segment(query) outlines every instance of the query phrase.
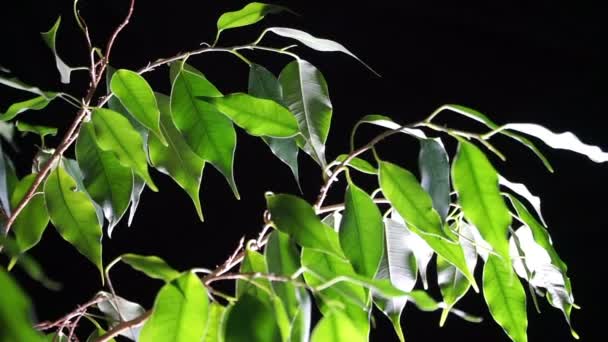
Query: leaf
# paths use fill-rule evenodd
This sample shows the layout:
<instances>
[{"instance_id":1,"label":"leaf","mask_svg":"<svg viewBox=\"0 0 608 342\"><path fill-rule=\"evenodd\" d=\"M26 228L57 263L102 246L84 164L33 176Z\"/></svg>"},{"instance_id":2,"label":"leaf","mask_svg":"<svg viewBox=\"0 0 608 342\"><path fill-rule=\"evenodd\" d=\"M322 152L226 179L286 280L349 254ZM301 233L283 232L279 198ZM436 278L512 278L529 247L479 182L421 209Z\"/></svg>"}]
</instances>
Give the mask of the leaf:
<instances>
[{"instance_id":1,"label":"leaf","mask_svg":"<svg viewBox=\"0 0 608 342\"><path fill-rule=\"evenodd\" d=\"M376 175L378 172L378 170L368 162L365 160L357 157L353 157L347 164L349 166L363 173ZM341 163L345 161L349 157L345 153L337 157L335 161Z\"/></svg>"},{"instance_id":2,"label":"leaf","mask_svg":"<svg viewBox=\"0 0 608 342\"><path fill-rule=\"evenodd\" d=\"M527 200L533 207L544 226L547 226L542 215L540 205L541 207L541 201L539 197L532 194L526 186L525 184L519 183L513 183L506 179L501 175L499 175L499 184L509 189Z\"/></svg>"},{"instance_id":3,"label":"leaf","mask_svg":"<svg viewBox=\"0 0 608 342\"><path fill-rule=\"evenodd\" d=\"M482 236L502 258L506 263L509 259L507 232L511 223L511 216L500 193L498 182L498 174L485 155L474 145L461 139L458 151L452 167L452 175L454 187L458 194L458 199L465 217L478 229Z\"/></svg>"},{"instance_id":4,"label":"leaf","mask_svg":"<svg viewBox=\"0 0 608 342\"><path fill-rule=\"evenodd\" d=\"M129 213L128 226L131 226L133 219L138 207L141 196L146 184L144 180L137 175L133 174L133 187L130 200L131 205Z\"/></svg>"},{"instance_id":5,"label":"leaf","mask_svg":"<svg viewBox=\"0 0 608 342\"><path fill-rule=\"evenodd\" d=\"M123 254L120 258L123 262L135 269L147 275L148 277L165 281L165 282L169 282L180 276L180 273L167 264L164 260L156 256L147 256L132 254Z\"/></svg>"},{"instance_id":6,"label":"leaf","mask_svg":"<svg viewBox=\"0 0 608 342\"><path fill-rule=\"evenodd\" d=\"M17 217L13 225L13 230L19 250L22 253L34 247L40 240L49 222L49 219L43 193L38 192L31 198L29 202ZM15 208L22 200L33 184L37 174L30 174L22 179L16 186L11 197L11 207Z\"/></svg>"},{"instance_id":7,"label":"leaf","mask_svg":"<svg viewBox=\"0 0 608 342\"><path fill-rule=\"evenodd\" d=\"M333 310L332 312L325 316L318 322L313 331L312 334L311 342L338 342L347 341L351 342L364 341L368 341L368 337L366 334L362 334L360 330L350 318L345 314L337 310Z\"/></svg>"},{"instance_id":8,"label":"leaf","mask_svg":"<svg viewBox=\"0 0 608 342\"><path fill-rule=\"evenodd\" d=\"M235 93L223 97L209 98L202 98L207 102L211 103L221 112L227 116L236 124L247 131L250 135L271 137L278 138L287 138L295 136L298 132L298 124L295 118L289 110L272 100L254 97L250 95L242 93Z\"/></svg>"},{"instance_id":9,"label":"leaf","mask_svg":"<svg viewBox=\"0 0 608 342\"><path fill-rule=\"evenodd\" d=\"M48 277L38 262L29 255L21 253L20 248L16 241L0 234L0 248L4 254L11 258L11 260L8 266L9 272L15 264L18 264L23 271L31 278L51 290L57 291L61 289L61 285Z\"/></svg>"},{"instance_id":10,"label":"leaf","mask_svg":"<svg viewBox=\"0 0 608 342\"><path fill-rule=\"evenodd\" d=\"M74 68L67 65L60 57L57 52L56 47L56 35L60 25L61 21L61 17L58 17L54 25L46 32L42 32L41 35L43 39L46 44L51 50L55 58L56 66L60 74L61 78L61 82L64 84L69 84L70 80L71 72L77 70L89 70L85 67L80 67Z\"/></svg>"},{"instance_id":11,"label":"leaf","mask_svg":"<svg viewBox=\"0 0 608 342\"><path fill-rule=\"evenodd\" d=\"M104 215L103 210L90 196L86 191L86 187L84 185L84 176L76 160L68 158L63 157L61 160L66 172L73 178L77 185L74 190L81 191L88 197L90 201L94 206L99 225L103 228L104 219ZM60 163L58 161L57 165Z\"/></svg>"},{"instance_id":12,"label":"leaf","mask_svg":"<svg viewBox=\"0 0 608 342\"><path fill-rule=\"evenodd\" d=\"M306 32L295 29L283 27L272 27L266 29L263 33L271 32L283 37L294 39L315 50L325 52L340 52L344 53L358 61L379 77L380 75L368 65L341 44L334 41L315 37Z\"/></svg>"},{"instance_id":13,"label":"leaf","mask_svg":"<svg viewBox=\"0 0 608 342\"><path fill-rule=\"evenodd\" d=\"M246 26L254 24L260 21L268 14L272 14L287 10L287 9L281 6L255 2L253 2L248 4L240 10L225 13L221 15L217 22L218 33L217 31L216 43L220 35L224 30Z\"/></svg>"},{"instance_id":14,"label":"leaf","mask_svg":"<svg viewBox=\"0 0 608 342\"><path fill-rule=\"evenodd\" d=\"M354 184L350 183L347 188L344 201L345 208L341 222L339 232L340 244L344 253L351 263L357 273L371 279L374 277L378 269L384 248L384 230L381 212L368 194Z\"/></svg>"},{"instance_id":15,"label":"leaf","mask_svg":"<svg viewBox=\"0 0 608 342\"><path fill-rule=\"evenodd\" d=\"M223 342L222 326L225 316L226 308L216 302L211 302L209 305L209 311L206 330L203 338L203 342Z\"/></svg>"},{"instance_id":16,"label":"leaf","mask_svg":"<svg viewBox=\"0 0 608 342\"><path fill-rule=\"evenodd\" d=\"M133 175L131 169L122 165L114 153L102 150L97 146L94 127L90 121L82 124L76 145L76 157L79 165L84 177L82 182L91 198L101 206L104 214L109 223L107 228L108 234L111 237L113 229L118 223L126 211L129 204L133 186Z\"/></svg>"},{"instance_id":17,"label":"leaf","mask_svg":"<svg viewBox=\"0 0 608 342\"><path fill-rule=\"evenodd\" d=\"M284 103L295 116L298 122L300 132L306 140L306 144L303 148L321 167L326 167L325 150L325 145L328 135L331 121L332 111L332 107L329 96L327 84L321 72L308 62L303 60L297 60L288 64L280 73L279 80L282 86Z\"/></svg>"},{"instance_id":18,"label":"leaf","mask_svg":"<svg viewBox=\"0 0 608 342\"><path fill-rule=\"evenodd\" d=\"M358 129L361 125L366 124L371 124L394 130L400 129L400 133L401 132L420 139L427 139L426 135L422 130L405 127L395 122L389 117L382 115L373 114L371 115L366 115L356 123L351 133L350 141L351 145L351 150L354 150L355 136Z\"/></svg>"},{"instance_id":19,"label":"leaf","mask_svg":"<svg viewBox=\"0 0 608 342\"><path fill-rule=\"evenodd\" d=\"M39 334L33 327L33 323L30 319L32 311L30 300L18 285L2 267L0 267L0 287L2 290L2 294L0 297L0 326L3 326L0 330L0 341L44 341Z\"/></svg>"},{"instance_id":20,"label":"leaf","mask_svg":"<svg viewBox=\"0 0 608 342\"><path fill-rule=\"evenodd\" d=\"M198 277L194 273L188 272L163 286L157 295L152 314L141 330L140 342L165 341L184 342L199 341L203 338L207 323L209 302L207 291Z\"/></svg>"},{"instance_id":21,"label":"leaf","mask_svg":"<svg viewBox=\"0 0 608 342\"><path fill-rule=\"evenodd\" d=\"M281 85L278 79L269 71L265 68L256 64L252 64L250 68L248 80L248 93L256 97L273 100L278 103L283 103L283 93ZM290 168L294 176L299 187L300 187L298 164L298 147L294 138L282 138L262 137L263 141L268 145L273 153L277 157Z\"/></svg>"},{"instance_id":22,"label":"leaf","mask_svg":"<svg viewBox=\"0 0 608 342\"><path fill-rule=\"evenodd\" d=\"M101 243L102 235L102 229L100 225L96 214L94 205L86 194L80 191L75 191L76 187L76 183L72 177L67 173L63 167L57 167L48 177L44 186L44 196L51 222L63 238L71 244L82 254L90 260L99 270L103 278L102 255L102 247Z\"/></svg>"},{"instance_id":23,"label":"leaf","mask_svg":"<svg viewBox=\"0 0 608 342\"><path fill-rule=\"evenodd\" d=\"M464 106L451 104L452 105L445 105L436 111L437 114L442 110L449 110L465 116L474 120L482 123L493 130L497 130L497 132L505 135L521 143L533 151L549 171L553 173L553 168L547 159L531 141L525 137L512 132L501 130L499 125L496 124L485 115L473 109Z\"/></svg>"},{"instance_id":24,"label":"leaf","mask_svg":"<svg viewBox=\"0 0 608 342\"><path fill-rule=\"evenodd\" d=\"M447 153L440 139L420 139L419 165L421 177L421 184L425 191L430 194L434 208L439 214L443 222L448 214L450 202L450 167Z\"/></svg>"},{"instance_id":25,"label":"leaf","mask_svg":"<svg viewBox=\"0 0 608 342\"><path fill-rule=\"evenodd\" d=\"M112 76L110 86L112 91L120 101L125 108L144 126L154 133L161 142L166 145L166 140L160 129L160 113L153 90L144 78L137 73L126 69L119 69Z\"/></svg>"},{"instance_id":26,"label":"leaf","mask_svg":"<svg viewBox=\"0 0 608 342\"><path fill-rule=\"evenodd\" d=\"M13 163L5 153L0 142L0 205L6 214L10 215L12 211L11 208L10 198L18 181Z\"/></svg>"},{"instance_id":27,"label":"leaf","mask_svg":"<svg viewBox=\"0 0 608 342\"><path fill-rule=\"evenodd\" d=\"M236 132L229 118L218 111L213 105L197 99L198 96L215 97L223 96L211 82L210 82L199 72L193 72L191 67L184 64L183 68L178 72L173 84L171 95L171 111L175 125L183 135L187 143L198 156L209 162L224 175L236 197L239 198L238 191L235 184L233 172L234 154L236 146Z\"/></svg>"},{"instance_id":28,"label":"leaf","mask_svg":"<svg viewBox=\"0 0 608 342\"><path fill-rule=\"evenodd\" d=\"M276 323L275 312L271 304L267 302L263 302L257 297L246 294L239 299L234 305L230 307L226 313L224 334L226 342L257 342L278 341L282 340L280 330Z\"/></svg>"},{"instance_id":29,"label":"leaf","mask_svg":"<svg viewBox=\"0 0 608 342\"><path fill-rule=\"evenodd\" d=\"M527 341L527 335L526 331L528 323L526 309L526 296L523 288L515 273L511 269L511 263L490 254L485 264L483 274L483 294L491 314L494 319L504 330L511 339L516 342L523 342Z\"/></svg>"},{"instance_id":30,"label":"leaf","mask_svg":"<svg viewBox=\"0 0 608 342\"><path fill-rule=\"evenodd\" d=\"M272 293L272 288L269 280L261 278L263 279L255 279L255 285L252 281L244 280L237 280L236 285L236 290L237 298L239 298L246 294L248 294L259 298L263 301L269 301ZM263 255L256 251L250 249L246 249L244 258L240 268L239 273L243 274L254 273L266 274L268 273L266 264Z\"/></svg>"},{"instance_id":31,"label":"leaf","mask_svg":"<svg viewBox=\"0 0 608 342\"><path fill-rule=\"evenodd\" d=\"M442 230L439 216L432 207L432 202L429 195L422 189L413 175L408 171L388 162L380 162L379 175L381 187L383 192L398 212L406 221L412 231L426 241L437 254L443 257L459 268L471 282L474 288L477 289L474 277L467 268L462 249L458 245L446 240L447 235Z\"/></svg>"},{"instance_id":32,"label":"leaf","mask_svg":"<svg viewBox=\"0 0 608 342\"><path fill-rule=\"evenodd\" d=\"M45 96L45 94L55 94L54 92L50 92L44 91L37 87L29 85L14 77L8 78L0 76L0 84L4 85L8 87L42 96Z\"/></svg>"},{"instance_id":33,"label":"leaf","mask_svg":"<svg viewBox=\"0 0 608 342\"><path fill-rule=\"evenodd\" d=\"M32 125L24 122L18 121L16 124L17 130L24 133L33 133L39 135L43 140L46 135L55 136L57 133L57 128L53 127L44 126L36 125Z\"/></svg>"},{"instance_id":34,"label":"leaf","mask_svg":"<svg viewBox=\"0 0 608 342\"><path fill-rule=\"evenodd\" d=\"M110 293L104 292L100 292L99 295L102 295L107 299L98 303L97 306L102 313L109 319L109 327L112 328L121 322L129 321L137 318L143 315L146 310L140 305L118 296L114 296ZM135 326L137 327L132 327L120 333L120 335L128 338L134 341L138 341L142 326Z\"/></svg>"},{"instance_id":35,"label":"leaf","mask_svg":"<svg viewBox=\"0 0 608 342\"><path fill-rule=\"evenodd\" d=\"M59 94L51 92L47 92L43 94L45 95L35 97L27 100L11 104L8 109L4 113L0 112L0 121L7 121L11 120L20 114L28 110L41 110L45 108L51 101L55 99Z\"/></svg>"},{"instance_id":36,"label":"leaf","mask_svg":"<svg viewBox=\"0 0 608 342\"><path fill-rule=\"evenodd\" d=\"M166 146L154 136L149 137L149 155L151 163L160 171L169 175L182 187L191 198L201 221L203 221L203 215L199 195L199 191L205 162L191 150L182 136L175 126L171 118L169 97L157 93L158 102L161 112L161 118L160 125L163 135L166 137L168 145Z\"/></svg>"},{"instance_id":37,"label":"leaf","mask_svg":"<svg viewBox=\"0 0 608 342\"><path fill-rule=\"evenodd\" d=\"M267 207L270 212L272 221L278 230L288 234L301 246L343 257L343 253L340 247L339 241L337 233L329 227L322 223L315 213L313 208L304 200L292 195L284 194L266 195Z\"/></svg>"},{"instance_id":38,"label":"leaf","mask_svg":"<svg viewBox=\"0 0 608 342\"><path fill-rule=\"evenodd\" d=\"M504 130L513 130L533 136L541 140L549 146L555 149L563 149L568 150L585 155L591 160L598 163L608 162L608 152L602 151L599 147L582 143L572 132L555 133L540 125L528 123L509 123L500 128Z\"/></svg>"},{"instance_id":39,"label":"leaf","mask_svg":"<svg viewBox=\"0 0 608 342\"><path fill-rule=\"evenodd\" d=\"M395 227L391 229L405 230L406 248L412 252L414 256L418 271L421 277L424 289L428 289L427 268L434 254L434 250L429 245L426 241L416 234L412 232L404 220L395 210L391 210L391 220L385 220L385 226L388 224Z\"/></svg>"},{"instance_id":40,"label":"leaf","mask_svg":"<svg viewBox=\"0 0 608 342\"><path fill-rule=\"evenodd\" d=\"M118 113L108 109L98 108L92 112L92 121L95 133L97 145L104 151L110 151L114 153L122 165L132 168L135 173L142 177L153 191L158 191L158 189L152 180L148 171L146 154L143 148L143 143L141 137L125 117Z\"/></svg>"}]
</instances>

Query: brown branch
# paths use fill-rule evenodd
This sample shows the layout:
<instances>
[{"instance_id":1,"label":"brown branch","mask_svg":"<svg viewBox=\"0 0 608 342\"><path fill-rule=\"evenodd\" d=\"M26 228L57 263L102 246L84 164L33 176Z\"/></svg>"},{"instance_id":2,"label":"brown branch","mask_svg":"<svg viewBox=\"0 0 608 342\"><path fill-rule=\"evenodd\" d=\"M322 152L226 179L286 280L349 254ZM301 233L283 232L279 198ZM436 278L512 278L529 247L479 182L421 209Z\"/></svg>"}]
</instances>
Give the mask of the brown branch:
<instances>
[{"instance_id":1,"label":"brown branch","mask_svg":"<svg viewBox=\"0 0 608 342\"><path fill-rule=\"evenodd\" d=\"M117 336L121 333L127 330L138 326L144 323L152 314L152 310L148 310L143 314L135 319L123 322L118 324L101 336L94 340L94 342L106 342Z\"/></svg>"},{"instance_id":2,"label":"brown branch","mask_svg":"<svg viewBox=\"0 0 608 342\"><path fill-rule=\"evenodd\" d=\"M78 306L75 310L65 315L59 319L55 321L47 321L39 323L34 326L37 330L48 330L55 327L66 327L73 318L82 316L90 307L106 299L101 296L97 295L95 297L83 304Z\"/></svg>"}]
</instances>

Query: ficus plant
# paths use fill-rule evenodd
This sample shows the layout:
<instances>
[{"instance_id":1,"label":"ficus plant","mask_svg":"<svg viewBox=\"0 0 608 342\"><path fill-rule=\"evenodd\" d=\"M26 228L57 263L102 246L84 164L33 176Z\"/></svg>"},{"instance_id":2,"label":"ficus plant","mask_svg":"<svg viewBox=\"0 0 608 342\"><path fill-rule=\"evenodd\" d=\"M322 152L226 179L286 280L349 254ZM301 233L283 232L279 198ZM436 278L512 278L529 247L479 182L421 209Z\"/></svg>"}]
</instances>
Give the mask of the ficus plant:
<instances>
[{"instance_id":1,"label":"ficus plant","mask_svg":"<svg viewBox=\"0 0 608 342\"><path fill-rule=\"evenodd\" d=\"M104 45L93 41L75 0L73 14L89 57L83 68L66 65L55 45L61 18L41 37L52 52L61 82L69 85L72 73L88 73L89 85L80 95L43 89L22 82L4 67L0 69L0 84L31 94L28 99L7 105L4 98L0 115L0 186L1 250L8 261L0 266L0 341L114 341L368 341L376 306L393 325L395 339L404 340L400 317L407 303L425 311L437 311L440 326L452 315L474 323L482 320L457 304L470 291L483 297L492 318L514 342L527 341L527 300L537 306L542 297L562 312L568 325L575 302L566 264L556 252L541 212L540 201L525 185L506 180L493 165L490 158L506 159L491 140L499 134L529 148L550 172L553 168L533 139L555 149L565 149L582 154L599 163L608 162L608 153L584 143L570 132L558 134L534 123L497 124L484 114L462 105L443 105L421 121L404 125L382 115L364 115L350 133L350 150L333 158L324 153L333 112L327 82L320 70L294 52L294 46L349 55L371 72L376 73L342 44L287 27L265 27L254 41L232 46L222 46L222 33L251 25L287 8L257 2L219 16L215 42L172 57L156 59L134 71L112 64L111 54L115 41L134 14L135 0L129 0L125 19L113 30ZM298 155L302 152L318 164L323 184L313 204L294 194L267 192L263 226L257 237L241 241L228 259L219 266L177 270L157 256L126 253L114 259L103 258L102 237L110 237L121 219L131 223L144 190L159 191L149 173L154 169L172 178L191 199L197 216L204 221L199 195L204 166L221 173L234 196L240 196L233 172L237 130L260 139L288 167L299 186ZM33 322L30 301L10 272L17 266L45 287L58 287L27 252L38 244L49 225L99 271L99 292L56 321ZM247 93L220 90L194 66L199 55L218 52L232 54L249 66ZM146 308L119 295L120 285L112 283L111 270L118 263L128 264L134 271L163 282L152 307ZM53 101L64 101L75 108L75 117L56 146L49 146L44 138L58 134L58 129L20 121L21 112L44 109ZM419 146L418 170L409 170L383 158L376 147L400 133ZM17 174L10 157L16 153L13 131L40 135L40 145L29 174ZM288 56L292 60L276 75L247 57L252 50ZM437 124L437 115L462 116L487 128L474 132ZM166 73L171 93L156 92L145 78L151 72ZM367 142L357 138L357 132L367 126L380 126L380 133ZM343 203L325 204L329 191L343 191ZM235 281L234 294L218 289L218 282ZM376 186L367 190L354 181L362 176ZM441 299L428 293L429 284L440 287ZM286 45L267 44L269 35ZM340 177L347 182L342 190L334 184ZM437 272L426 272L432 262ZM458 146L454 154L448 152L451 145ZM569 326L574 339L579 335Z\"/></svg>"}]
</instances>

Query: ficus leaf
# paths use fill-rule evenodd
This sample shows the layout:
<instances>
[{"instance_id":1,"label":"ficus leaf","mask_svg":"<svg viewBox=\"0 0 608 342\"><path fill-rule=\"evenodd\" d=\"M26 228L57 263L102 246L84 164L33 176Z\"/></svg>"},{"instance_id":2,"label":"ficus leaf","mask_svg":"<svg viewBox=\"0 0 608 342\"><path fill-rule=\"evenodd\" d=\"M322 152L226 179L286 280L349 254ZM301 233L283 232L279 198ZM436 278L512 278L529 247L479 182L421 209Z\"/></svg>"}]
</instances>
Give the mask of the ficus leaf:
<instances>
[{"instance_id":1,"label":"ficus leaf","mask_svg":"<svg viewBox=\"0 0 608 342\"><path fill-rule=\"evenodd\" d=\"M287 9L281 6L274 5L256 2L253 2L248 4L240 10L225 13L221 15L217 22L218 33L217 31L216 43L222 31L229 29L251 25L256 23L263 19L268 14L272 14L287 10Z\"/></svg>"},{"instance_id":2,"label":"ficus leaf","mask_svg":"<svg viewBox=\"0 0 608 342\"><path fill-rule=\"evenodd\" d=\"M152 165L160 171L169 175L182 187L191 198L201 221L203 221L203 215L199 196L199 192L205 161L193 152L175 126L171 117L169 97L161 94L157 94L157 98L161 114L161 119L160 124L161 130L167 141L167 146L163 145L161 141L155 136L149 136L149 155Z\"/></svg>"},{"instance_id":3,"label":"ficus leaf","mask_svg":"<svg viewBox=\"0 0 608 342\"><path fill-rule=\"evenodd\" d=\"M118 113L108 109L98 108L92 112L92 119L97 145L104 151L110 151L114 153L122 165L132 168L135 173L142 177L153 191L158 191L148 172L147 160L141 137L125 117Z\"/></svg>"},{"instance_id":4,"label":"ficus leaf","mask_svg":"<svg viewBox=\"0 0 608 342\"><path fill-rule=\"evenodd\" d=\"M0 204L5 213L10 214L12 212L11 207L10 198L18 181L13 163L3 151L2 143L0 143Z\"/></svg>"},{"instance_id":5,"label":"ficus leaf","mask_svg":"<svg viewBox=\"0 0 608 342\"><path fill-rule=\"evenodd\" d=\"M58 18L52 27L46 32L42 32L41 35L43 39L46 44L51 50L55 58L56 66L61 78L61 82L65 84L69 84L70 80L71 72L77 70L87 70L87 67L80 67L74 68L67 65L60 57L57 52L56 47L56 35L61 23L61 17Z\"/></svg>"},{"instance_id":6,"label":"ficus leaf","mask_svg":"<svg viewBox=\"0 0 608 342\"><path fill-rule=\"evenodd\" d=\"M63 238L71 244L82 254L86 257L103 273L102 260L102 247L101 243L102 235L102 229L98 220L94 205L87 195L80 191L75 191L76 187L76 183L72 177L67 173L63 167L57 167L48 177L44 186L44 196L50 219L53 224Z\"/></svg>"},{"instance_id":7,"label":"ficus leaf","mask_svg":"<svg viewBox=\"0 0 608 342\"><path fill-rule=\"evenodd\" d=\"M0 76L0 84L4 85L11 88L24 91L38 95L42 96L46 96L46 94L56 94L53 92L44 91L37 87L28 84L14 77L7 78L7 77Z\"/></svg>"},{"instance_id":8,"label":"ficus leaf","mask_svg":"<svg viewBox=\"0 0 608 342\"><path fill-rule=\"evenodd\" d=\"M128 222L128 226L132 226L131 225L140 202L141 196L146 184L144 180L140 177L134 174L133 175L133 187L130 199L131 206L129 212Z\"/></svg>"},{"instance_id":9,"label":"ficus leaf","mask_svg":"<svg viewBox=\"0 0 608 342\"><path fill-rule=\"evenodd\" d=\"M156 256L148 256L133 254L123 254L120 258L123 262L135 269L147 275L148 277L165 281L165 282L169 282L180 276L180 273L167 264L164 260Z\"/></svg>"},{"instance_id":10,"label":"ficus leaf","mask_svg":"<svg viewBox=\"0 0 608 342\"><path fill-rule=\"evenodd\" d=\"M344 341L355 342L363 342L368 341L368 337L366 334L362 334L358 326L344 313L338 310L333 310L319 321L312 332L311 342L340 342Z\"/></svg>"},{"instance_id":11,"label":"ficus leaf","mask_svg":"<svg viewBox=\"0 0 608 342\"><path fill-rule=\"evenodd\" d=\"M501 175L499 175L499 184L505 187L524 198L528 201L528 202L534 209L544 226L547 226L542 215L541 210L541 201L539 197L532 194L525 184L519 183L515 183L511 182L505 178Z\"/></svg>"},{"instance_id":12,"label":"ficus leaf","mask_svg":"<svg viewBox=\"0 0 608 342\"><path fill-rule=\"evenodd\" d=\"M41 342L45 341L33 327L33 322L30 321L31 313L31 304L29 299L25 293L4 269L3 267L0 267L0 287L2 290L2 294L0 297L0 323L2 327L0 330L0 340L5 341L24 341Z\"/></svg>"},{"instance_id":13,"label":"ficus leaf","mask_svg":"<svg viewBox=\"0 0 608 342\"><path fill-rule=\"evenodd\" d=\"M41 110L45 108L51 101L55 99L59 94L51 92L47 92L43 95L39 96L23 101L11 104L8 109L4 113L0 112L0 121L6 121L11 120L20 114L28 110Z\"/></svg>"},{"instance_id":14,"label":"ficus leaf","mask_svg":"<svg viewBox=\"0 0 608 342\"><path fill-rule=\"evenodd\" d=\"M255 284L250 281L241 279L236 281L236 293L238 298L246 294L259 298L263 301L270 301L272 290L271 283L266 279L256 279ZM244 258L239 271L243 274L254 273L267 274L268 272L264 256L258 252L250 249L246 249Z\"/></svg>"},{"instance_id":15,"label":"ficus leaf","mask_svg":"<svg viewBox=\"0 0 608 342\"><path fill-rule=\"evenodd\" d=\"M207 324L209 303L207 291L198 277L193 272L187 272L163 286L156 297L152 314L142 328L139 341L143 342L164 341L184 342L201 341L204 335Z\"/></svg>"},{"instance_id":16,"label":"ficus leaf","mask_svg":"<svg viewBox=\"0 0 608 342\"><path fill-rule=\"evenodd\" d=\"M351 150L354 150L355 146L355 139L356 133L359 127L364 124L370 124L386 128L393 130L400 129L401 132L420 139L428 139L423 131L418 129L405 127L395 122L390 118L383 115L373 114L365 116L356 123L351 132L350 142Z\"/></svg>"},{"instance_id":17,"label":"ficus leaf","mask_svg":"<svg viewBox=\"0 0 608 342\"><path fill-rule=\"evenodd\" d=\"M44 126L38 125L32 125L21 121L17 121L16 126L17 130L23 133L31 133L39 135L43 140L46 135L55 136L57 133L57 128L53 127Z\"/></svg>"},{"instance_id":18,"label":"ficus leaf","mask_svg":"<svg viewBox=\"0 0 608 342\"><path fill-rule=\"evenodd\" d=\"M432 199L433 207L439 214L444 222L448 213L450 202L450 170L448 156L440 139L420 139L419 165L421 177L421 184L425 191L429 193Z\"/></svg>"},{"instance_id":19,"label":"ficus leaf","mask_svg":"<svg viewBox=\"0 0 608 342\"><path fill-rule=\"evenodd\" d=\"M126 69L120 69L113 74L111 79L110 88L126 109L144 126L154 133L161 142L166 146L166 140L160 129L160 113L153 90L144 78L137 73Z\"/></svg>"},{"instance_id":20,"label":"ficus leaf","mask_svg":"<svg viewBox=\"0 0 608 342\"><path fill-rule=\"evenodd\" d=\"M222 331L222 326L227 308L214 301L209 304L209 310L207 322L207 325L203 339L203 342L224 342L224 337Z\"/></svg>"},{"instance_id":21,"label":"ficus leaf","mask_svg":"<svg viewBox=\"0 0 608 342\"><path fill-rule=\"evenodd\" d=\"M35 246L40 240L49 222L49 218L43 194L37 191L16 219L13 225L13 230L19 250L22 253ZM30 174L22 179L16 186L11 197L11 205L14 209L18 205L32 186L37 174Z\"/></svg>"},{"instance_id":22,"label":"ficus leaf","mask_svg":"<svg viewBox=\"0 0 608 342\"><path fill-rule=\"evenodd\" d=\"M247 294L239 299L234 305L229 308L226 314L224 334L226 342L255 342L278 341L282 341L280 329L276 323L275 312L271 303L265 302L254 296Z\"/></svg>"},{"instance_id":23,"label":"ficus leaf","mask_svg":"<svg viewBox=\"0 0 608 342\"><path fill-rule=\"evenodd\" d=\"M111 328L122 322L133 320L143 315L146 310L140 305L134 302L129 301L121 297L112 295L111 293L102 292L98 295L103 295L106 299L98 303L97 306L102 313L109 319L109 327ZM139 327L132 327L120 333L121 336L124 336L134 341L137 341L142 327L138 326Z\"/></svg>"},{"instance_id":24,"label":"ficus leaf","mask_svg":"<svg viewBox=\"0 0 608 342\"><path fill-rule=\"evenodd\" d=\"M284 103L295 116L297 120L300 131L306 141L305 146L300 146L322 167L326 167L325 149L325 145L329 132L332 114L332 107L329 96L327 84L321 72L308 62L300 59L289 63L280 73L279 80L282 86Z\"/></svg>"},{"instance_id":25,"label":"ficus leaf","mask_svg":"<svg viewBox=\"0 0 608 342\"><path fill-rule=\"evenodd\" d=\"M378 170L368 162L366 160L356 157L350 160L346 165L350 166L355 169L363 173L376 175L378 172ZM347 159L348 155L343 154L336 157L336 162L342 163Z\"/></svg>"},{"instance_id":26,"label":"ficus leaf","mask_svg":"<svg viewBox=\"0 0 608 342\"><path fill-rule=\"evenodd\" d=\"M406 240L405 248L413 253L417 267L419 273L423 284L424 289L428 289L427 268L434 254L434 250L430 247L428 243L410 229L404 220L395 210L391 210L391 220L385 220L385 226L389 223L393 230L402 230L406 232L396 236L404 236Z\"/></svg>"}]
</instances>

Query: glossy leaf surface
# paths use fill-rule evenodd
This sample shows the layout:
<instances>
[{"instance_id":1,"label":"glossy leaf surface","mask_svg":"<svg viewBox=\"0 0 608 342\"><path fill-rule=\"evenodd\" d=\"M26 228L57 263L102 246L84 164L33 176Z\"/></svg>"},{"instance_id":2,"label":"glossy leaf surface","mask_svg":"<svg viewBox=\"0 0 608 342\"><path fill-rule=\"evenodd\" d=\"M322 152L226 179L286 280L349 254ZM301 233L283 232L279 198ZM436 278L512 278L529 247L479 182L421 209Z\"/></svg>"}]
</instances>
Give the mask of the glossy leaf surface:
<instances>
[{"instance_id":1,"label":"glossy leaf surface","mask_svg":"<svg viewBox=\"0 0 608 342\"><path fill-rule=\"evenodd\" d=\"M20 252L25 252L37 244L40 240L49 222L49 217L43 193L37 192L30 200L15 221L12 228L15 235L15 239L17 243ZM11 197L11 206L14 208L19 204L32 185L37 174L32 174L25 177L17 184Z\"/></svg>"},{"instance_id":2,"label":"glossy leaf surface","mask_svg":"<svg viewBox=\"0 0 608 342\"><path fill-rule=\"evenodd\" d=\"M178 277L180 273L167 264L164 260L156 256L148 256L133 254L125 254L120 257L123 262L124 262L133 268L144 273L151 278L163 280L168 282Z\"/></svg>"}]
</instances>

